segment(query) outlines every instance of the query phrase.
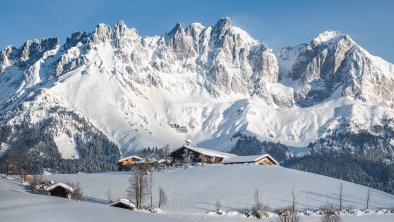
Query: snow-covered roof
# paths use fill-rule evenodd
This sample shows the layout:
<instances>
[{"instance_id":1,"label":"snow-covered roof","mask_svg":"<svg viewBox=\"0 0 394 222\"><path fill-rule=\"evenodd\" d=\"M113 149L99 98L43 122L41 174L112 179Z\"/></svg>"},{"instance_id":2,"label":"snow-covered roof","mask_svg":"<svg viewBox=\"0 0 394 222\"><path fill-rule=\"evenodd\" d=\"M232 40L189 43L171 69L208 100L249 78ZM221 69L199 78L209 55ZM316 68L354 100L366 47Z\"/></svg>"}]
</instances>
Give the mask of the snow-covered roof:
<instances>
[{"instance_id":1,"label":"snow-covered roof","mask_svg":"<svg viewBox=\"0 0 394 222\"><path fill-rule=\"evenodd\" d=\"M70 186L66 184L62 183L57 183L55 184L54 184L46 188L46 191L50 191L56 188L57 187L61 187L70 192L74 192L74 188L73 188Z\"/></svg>"},{"instance_id":2,"label":"snow-covered roof","mask_svg":"<svg viewBox=\"0 0 394 222\"><path fill-rule=\"evenodd\" d=\"M133 158L138 160L142 160L144 158L134 155L130 156L129 156L119 159L118 162L120 162Z\"/></svg>"},{"instance_id":3,"label":"snow-covered roof","mask_svg":"<svg viewBox=\"0 0 394 222\"><path fill-rule=\"evenodd\" d=\"M113 206L120 203L127 206L131 208L135 208L135 206L132 202L131 204L128 199L121 199L118 201L114 202L109 205L112 206Z\"/></svg>"},{"instance_id":4,"label":"snow-covered roof","mask_svg":"<svg viewBox=\"0 0 394 222\"><path fill-rule=\"evenodd\" d=\"M252 163L257 161L265 157L267 157L273 161L275 163L273 164L279 165L279 163L272 157L268 154L264 154L260 155L242 156L235 156L235 155L224 159L224 160L221 162L225 164L228 163Z\"/></svg>"},{"instance_id":5,"label":"snow-covered roof","mask_svg":"<svg viewBox=\"0 0 394 222\"><path fill-rule=\"evenodd\" d=\"M161 159L156 162L161 163L162 163L171 162L165 159Z\"/></svg>"},{"instance_id":6,"label":"snow-covered roof","mask_svg":"<svg viewBox=\"0 0 394 222\"><path fill-rule=\"evenodd\" d=\"M175 151L183 148L187 148L188 149L202 154L207 156L211 156L225 158L229 157L234 156L234 154L226 153L212 150L198 147L187 145L185 145L183 146L172 151L172 152L176 152Z\"/></svg>"},{"instance_id":7,"label":"snow-covered roof","mask_svg":"<svg viewBox=\"0 0 394 222\"><path fill-rule=\"evenodd\" d=\"M153 163L157 161L155 158L151 158L147 160L143 158L141 159L137 161L136 160L136 164L149 163Z\"/></svg>"}]
</instances>

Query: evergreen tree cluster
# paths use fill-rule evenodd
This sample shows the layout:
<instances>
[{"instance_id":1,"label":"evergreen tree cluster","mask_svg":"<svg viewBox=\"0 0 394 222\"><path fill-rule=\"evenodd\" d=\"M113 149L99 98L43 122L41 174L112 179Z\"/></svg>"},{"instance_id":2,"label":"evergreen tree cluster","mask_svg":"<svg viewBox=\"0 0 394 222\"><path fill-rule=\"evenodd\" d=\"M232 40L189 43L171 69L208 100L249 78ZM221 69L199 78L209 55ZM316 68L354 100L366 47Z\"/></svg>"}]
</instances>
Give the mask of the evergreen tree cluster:
<instances>
[{"instance_id":1,"label":"evergreen tree cluster","mask_svg":"<svg viewBox=\"0 0 394 222\"><path fill-rule=\"evenodd\" d=\"M390 129L386 129L384 134L373 134L367 131L363 131L355 133L348 131L334 133L329 136L322 138L318 139L316 142L309 144L310 148L317 152L327 150L334 150L340 152L344 152L353 153L361 158L376 161L387 161L391 162L394 161L394 146L390 142L392 137L394 137L394 133Z\"/></svg>"},{"instance_id":2,"label":"evergreen tree cluster","mask_svg":"<svg viewBox=\"0 0 394 222\"><path fill-rule=\"evenodd\" d=\"M236 135L240 138L230 152L239 155L258 155L265 151L275 158L276 160L280 161L282 166L313 173L319 174L336 178L372 187L387 192L394 193L394 166L391 158L392 146L387 144L390 140L364 132L359 132L358 134L346 133L338 133L328 137L322 138L308 146L312 149L311 154L300 157L292 157L287 147L283 144L264 141L259 141L255 136Z\"/></svg>"},{"instance_id":3,"label":"evergreen tree cluster","mask_svg":"<svg viewBox=\"0 0 394 222\"><path fill-rule=\"evenodd\" d=\"M351 153L345 152L325 151L327 152L314 152L310 155L295 158L285 161L282 165L286 167L336 178L355 183L364 185L387 192L394 194L394 167L392 164L388 164L378 161L369 160Z\"/></svg>"},{"instance_id":4,"label":"evergreen tree cluster","mask_svg":"<svg viewBox=\"0 0 394 222\"><path fill-rule=\"evenodd\" d=\"M30 174L35 174L40 173L45 169L60 173L97 172L116 169L116 163L120 156L119 148L103 134L84 118L72 111L59 107L52 107L48 112L47 118L35 123L29 115L24 116L22 121L12 125L5 124L0 126L0 144L7 144L7 150L2 158L0 158L0 164L4 165L7 159L13 163L13 169L17 171L22 167ZM60 134L65 134L72 138L78 155L75 159L63 159L53 138ZM2 166L0 169L5 170Z\"/></svg>"},{"instance_id":5,"label":"evergreen tree cluster","mask_svg":"<svg viewBox=\"0 0 394 222\"><path fill-rule=\"evenodd\" d=\"M259 155L264 153L268 153L269 154L277 160L282 161L287 159L291 156L287 146L280 143L276 143L267 141L261 141L259 140L254 136L238 135L239 137L235 146L231 149L230 153L231 153L242 156L253 155Z\"/></svg>"},{"instance_id":6,"label":"evergreen tree cluster","mask_svg":"<svg viewBox=\"0 0 394 222\"><path fill-rule=\"evenodd\" d=\"M163 147L151 147L153 148L148 147L144 148L137 152L136 156L137 155L141 157L148 157L153 158L157 160L163 159L167 159L170 152L170 149L168 145L167 145Z\"/></svg>"}]
</instances>

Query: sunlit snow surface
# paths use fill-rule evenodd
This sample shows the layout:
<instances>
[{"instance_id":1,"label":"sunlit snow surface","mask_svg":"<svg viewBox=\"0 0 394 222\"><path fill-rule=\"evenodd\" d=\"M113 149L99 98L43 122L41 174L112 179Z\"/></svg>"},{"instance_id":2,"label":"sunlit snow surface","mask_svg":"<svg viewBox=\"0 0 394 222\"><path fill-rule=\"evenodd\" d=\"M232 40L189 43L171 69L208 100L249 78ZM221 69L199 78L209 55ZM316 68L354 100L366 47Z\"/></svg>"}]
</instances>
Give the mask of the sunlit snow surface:
<instances>
[{"instance_id":1,"label":"sunlit snow surface","mask_svg":"<svg viewBox=\"0 0 394 222\"><path fill-rule=\"evenodd\" d=\"M123 219L134 219L140 221L243 221L256 219L248 219L239 212L253 205L253 193L255 189L259 190L261 200L273 210L290 204L292 189L296 193L297 210L308 209L314 211L326 203L338 204L339 186L343 183L343 197L345 206L352 205L357 209L364 209L367 191L367 187L327 177L274 166L242 165L216 165L214 166L198 166L185 169L181 168L164 170L153 173L153 193L154 205L157 205L157 194L159 185L164 189L168 197L168 203L159 214L139 213L106 206L106 193L109 188L114 199L125 198L130 174L126 172L117 172L97 174L50 175L44 177L59 182L80 182L83 193L83 201L79 202L33 194L27 191L16 182L0 179L0 221L22 221L30 217L42 221L50 221L55 219L59 221L117 221ZM391 209L394 205L394 196L371 188L371 194L370 209L374 211L368 215L359 210L356 215L347 215L343 217L344 221L364 221L379 222L394 220L394 214L385 215L378 209ZM226 215L222 216L209 215L209 211L214 211L217 200L221 202ZM302 216L302 221L320 221L320 216ZM269 221L276 220L275 215L262 221ZM145 203L148 204L148 198Z\"/></svg>"}]
</instances>

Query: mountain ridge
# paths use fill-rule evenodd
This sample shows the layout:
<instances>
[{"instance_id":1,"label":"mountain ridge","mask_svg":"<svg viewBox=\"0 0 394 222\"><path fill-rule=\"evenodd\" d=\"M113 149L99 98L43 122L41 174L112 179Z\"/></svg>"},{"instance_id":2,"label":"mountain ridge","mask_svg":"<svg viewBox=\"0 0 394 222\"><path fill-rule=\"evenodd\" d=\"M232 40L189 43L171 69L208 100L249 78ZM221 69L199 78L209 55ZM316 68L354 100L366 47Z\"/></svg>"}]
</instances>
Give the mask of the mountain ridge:
<instances>
[{"instance_id":1,"label":"mountain ridge","mask_svg":"<svg viewBox=\"0 0 394 222\"><path fill-rule=\"evenodd\" d=\"M109 141L119 146L122 154L148 146L181 145L186 138L190 138L200 145L223 151L229 151L236 143L236 134L254 135L265 141L280 142L286 145L304 148L320 139L334 135L341 130L348 132L366 132L386 138L394 127L393 97L389 90L394 83L393 65L371 55L359 46L348 36L333 31L321 33L309 43L284 48L276 55L266 44L254 39L241 29L232 25L229 18L222 18L213 26L205 27L197 22L183 28L178 22L171 31L160 36L140 36L135 28L129 29L122 20L113 27L100 23L92 33L74 32L62 46L57 38L29 40L19 48L9 46L0 51L0 102L1 122L3 126L12 127L20 123L26 123L34 128L47 114L36 114L37 120L18 118L35 113L44 113L56 106L79 113L97 130L107 136L105 144ZM57 147L66 154L70 149L79 152L75 142L75 134L62 132L60 136L52 135ZM13 142L8 138L19 133L13 130L0 140L3 147L9 147ZM382 159L392 158L392 145L382 153ZM71 141L66 144L58 141Z\"/></svg>"}]
</instances>

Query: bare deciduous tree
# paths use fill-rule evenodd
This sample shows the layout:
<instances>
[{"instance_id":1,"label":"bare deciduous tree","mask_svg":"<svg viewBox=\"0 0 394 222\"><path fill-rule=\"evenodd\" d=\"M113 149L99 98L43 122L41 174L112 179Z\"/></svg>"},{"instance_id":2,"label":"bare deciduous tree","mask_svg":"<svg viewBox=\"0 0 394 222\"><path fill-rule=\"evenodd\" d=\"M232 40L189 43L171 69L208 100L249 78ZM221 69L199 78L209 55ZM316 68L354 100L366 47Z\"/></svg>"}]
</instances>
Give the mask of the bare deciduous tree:
<instances>
[{"instance_id":1,"label":"bare deciduous tree","mask_svg":"<svg viewBox=\"0 0 394 222\"><path fill-rule=\"evenodd\" d=\"M152 192L153 180L153 172L152 170L149 174L149 187L150 203L150 208L154 207L153 206L153 196Z\"/></svg>"},{"instance_id":2,"label":"bare deciduous tree","mask_svg":"<svg viewBox=\"0 0 394 222\"><path fill-rule=\"evenodd\" d=\"M160 208L165 205L166 205L167 201L167 197L165 192L160 186L159 188L159 200L158 207Z\"/></svg>"},{"instance_id":3,"label":"bare deciduous tree","mask_svg":"<svg viewBox=\"0 0 394 222\"><path fill-rule=\"evenodd\" d=\"M129 179L129 186L126 191L128 197L130 201L135 203L137 209L142 209L142 204L144 200L147 193L148 181L146 177L146 171L141 170L137 169L138 170L133 171L131 176Z\"/></svg>"},{"instance_id":4,"label":"bare deciduous tree","mask_svg":"<svg viewBox=\"0 0 394 222\"><path fill-rule=\"evenodd\" d=\"M201 164L204 165L206 163L207 163L208 158L204 155L203 154L199 154L199 159Z\"/></svg>"},{"instance_id":5,"label":"bare deciduous tree","mask_svg":"<svg viewBox=\"0 0 394 222\"><path fill-rule=\"evenodd\" d=\"M255 189L254 194L254 200L255 202L251 210L253 215L258 218L262 218L262 217L265 212L265 211L268 207L263 204L260 200L259 193L258 189Z\"/></svg>"},{"instance_id":6,"label":"bare deciduous tree","mask_svg":"<svg viewBox=\"0 0 394 222\"><path fill-rule=\"evenodd\" d=\"M369 209L369 204L371 196L370 186L369 188L368 186L367 194L366 203L366 210Z\"/></svg>"},{"instance_id":7,"label":"bare deciduous tree","mask_svg":"<svg viewBox=\"0 0 394 222\"><path fill-rule=\"evenodd\" d=\"M71 194L71 199L79 201L80 199L81 201L82 195L83 193L81 188L80 185L79 181L76 181L78 182L74 185L73 183L69 184L70 186L74 188L74 192L72 193Z\"/></svg>"},{"instance_id":8,"label":"bare deciduous tree","mask_svg":"<svg viewBox=\"0 0 394 222\"><path fill-rule=\"evenodd\" d=\"M11 162L8 157L6 160L6 175L9 176L11 166Z\"/></svg>"},{"instance_id":9,"label":"bare deciduous tree","mask_svg":"<svg viewBox=\"0 0 394 222\"><path fill-rule=\"evenodd\" d=\"M108 202L109 204L113 203L113 201L112 192L110 188L108 188L105 194Z\"/></svg>"},{"instance_id":10,"label":"bare deciduous tree","mask_svg":"<svg viewBox=\"0 0 394 222\"><path fill-rule=\"evenodd\" d=\"M192 162L194 157L192 152L188 151L190 150L185 149L184 154L183 152L182 157L184 164L185 169L186 169L190 166Z\"/></svg>"},{"instance_id":11,"label":"bare deciduous tree","mask_svg":"<svg viewBox=\"0 0 394 222\"><path fill-rule=\"evenodd\" d=\"M170 162L171 157L170 156L170 150L169 145L167 145L163 147L162 150L162 154L164 158L167 162Z\"/></svg>"},{"instance_id":12,"label":"bare deciduous tree","mask_svg":"<svg viewBox=\"0 0 394 222\"><path fill-rule=\"evenodd\" d=\"M20 176L21 182L25 182L26 180L27 174L26 170L23 169L25 168L20 168Z\"/></svg>"},{"instance_id":13,"label":"bare deciduous tree","mask_svg":"<svg viewBox=\"0 0 394 222\"><path fill-rule=\"evenodd\" d=\"M293 188L291 192L292 200L292 206L291 204L292 208L291 206L292 213L296 213L296 196L295 191Z\"/></svg>"},{"instance_id":14,"label":"bare deciduous tree","mask_svg":"<svg viewBox=\"0 0 394 222\"><path fill-rule=\"evenodd\" d=\"M285 208L279 209L278 212L278 217L277 221L280 222L298 222L301 220L296 211L296 196L295 191L296 190L292 189L291 194L291 199L292 197L291 204L291 205Z\"/></svg>"},{"instance_id":15,"label":"bare deciduous tree","mask_svg":"<svg viewBox=\"0 0 394 222\"><path fill-rule=\"evenodd\" d=\"M343 203L343 187L342 183L340 183L339 196L339 209L340 213L342 211Z\"/></svg>"}]
</instances>

